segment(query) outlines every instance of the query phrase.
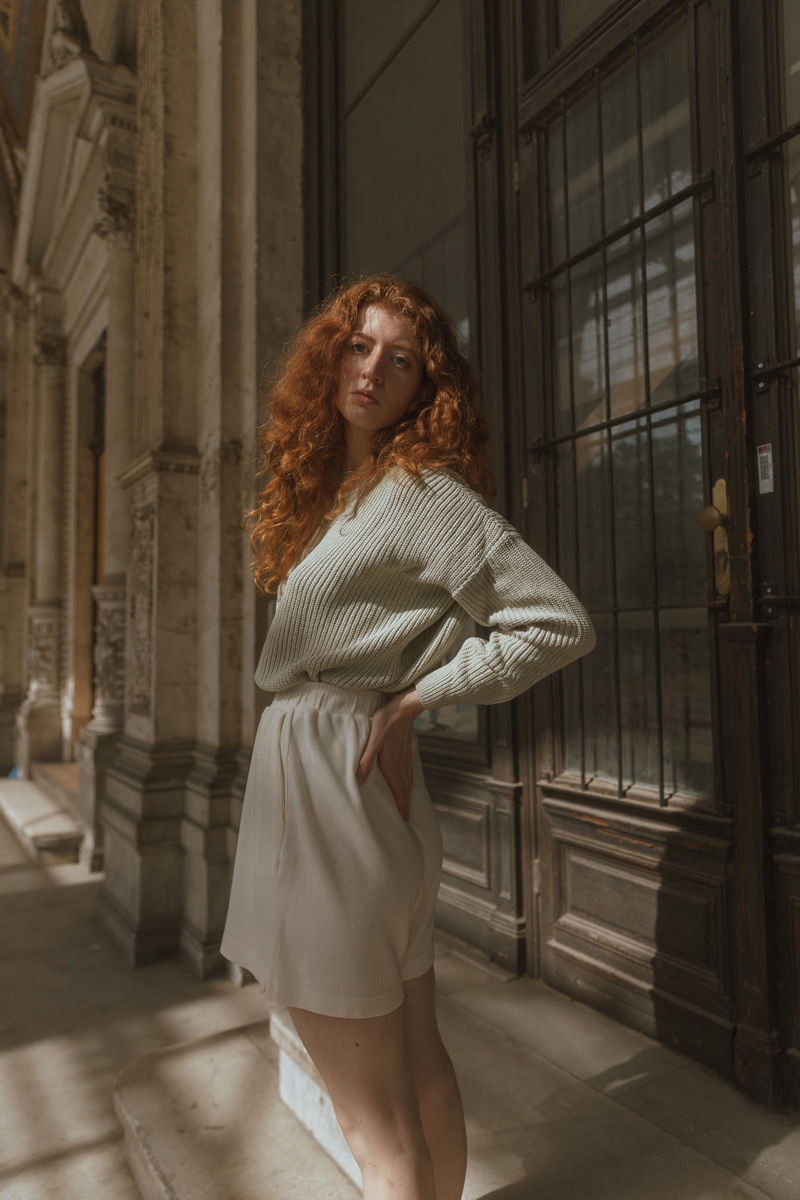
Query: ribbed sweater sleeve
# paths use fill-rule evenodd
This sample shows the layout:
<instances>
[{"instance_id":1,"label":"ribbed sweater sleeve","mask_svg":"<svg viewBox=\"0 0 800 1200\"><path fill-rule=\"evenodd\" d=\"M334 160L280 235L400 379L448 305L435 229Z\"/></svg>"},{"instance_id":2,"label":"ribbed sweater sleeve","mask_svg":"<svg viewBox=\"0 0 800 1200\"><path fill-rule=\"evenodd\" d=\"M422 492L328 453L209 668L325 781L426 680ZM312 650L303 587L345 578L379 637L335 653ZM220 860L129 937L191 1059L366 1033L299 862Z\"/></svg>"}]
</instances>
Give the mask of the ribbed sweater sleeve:
<instances>
[{"instance_id":1,"label":"ribbed sweater sleeve","mask_svg":"<svg viewBox=\"0 0 800 1200\"><path fill-rule=\"evenodd\" d=\"M504 531L469 578L452 592L453 598L470 617L490 630L488 639L472 637L465 640L454 659L416 680L416 689L425 710L463 701L487 705L513 699L541 679L590 651L595 646L595 633L589 614L568 587L511 526Z\"/></svg>"}]
</instances>

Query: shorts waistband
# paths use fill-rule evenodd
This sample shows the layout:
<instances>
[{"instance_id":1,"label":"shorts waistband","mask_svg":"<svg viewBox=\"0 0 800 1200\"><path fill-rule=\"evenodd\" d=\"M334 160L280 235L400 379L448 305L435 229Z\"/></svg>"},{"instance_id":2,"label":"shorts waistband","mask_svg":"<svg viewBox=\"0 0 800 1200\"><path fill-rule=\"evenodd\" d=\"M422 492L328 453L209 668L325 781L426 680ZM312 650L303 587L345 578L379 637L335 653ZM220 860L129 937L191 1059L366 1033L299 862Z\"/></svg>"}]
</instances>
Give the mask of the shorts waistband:
<instances>
[{"instance_id":1,"label":"shorts waistband","mask_svg":"<svg viewBox=\"0 0 800 1200\"><path fill-rule=\"evenodd\" d=\"M321 681L305 681L280 690L275 693L270 707L291 708L309 708L370 716L387 702L391 693L370 689L355 689Z\"/></svg>"}]
</instances>

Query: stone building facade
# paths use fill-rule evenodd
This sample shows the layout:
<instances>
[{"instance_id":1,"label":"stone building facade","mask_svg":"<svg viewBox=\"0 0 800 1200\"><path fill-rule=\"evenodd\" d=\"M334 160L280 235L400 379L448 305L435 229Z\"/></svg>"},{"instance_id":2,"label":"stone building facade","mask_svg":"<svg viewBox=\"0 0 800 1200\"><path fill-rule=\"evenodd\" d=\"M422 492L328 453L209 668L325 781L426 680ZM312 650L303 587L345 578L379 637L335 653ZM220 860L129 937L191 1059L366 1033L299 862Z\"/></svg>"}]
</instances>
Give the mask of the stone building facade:
<instances>
[{"instance_id":1,"label":"stone building facade","mask_svg":"<svg viewBox=\"0 0 800 1200\"><path fill-rule=\"evenodd\" d=\"M85 867L105 871L99 915L133 963L178 951L200 976L223 968L218 949L251 743L264 699L252 678L271 607L253 588L242 516L253 505L261 381L305 313L341 274L390 269L417 279L444 303L480 370L500 492L494 502L581 595L599 631L597 651L509 705L452 707L418 717L421 749L446 844L438 923L514 971L526 971L698 1056L762 1099L800 1103L800 749L795 715L800 707L800 461L797 413L800 312L800 20L795 0L442 0L379 5L363 0L8 0L0 6L0 267L4 272L0 403L0 770L34 774L45 763L73 764Z\"/></svg>"}]
</instances>

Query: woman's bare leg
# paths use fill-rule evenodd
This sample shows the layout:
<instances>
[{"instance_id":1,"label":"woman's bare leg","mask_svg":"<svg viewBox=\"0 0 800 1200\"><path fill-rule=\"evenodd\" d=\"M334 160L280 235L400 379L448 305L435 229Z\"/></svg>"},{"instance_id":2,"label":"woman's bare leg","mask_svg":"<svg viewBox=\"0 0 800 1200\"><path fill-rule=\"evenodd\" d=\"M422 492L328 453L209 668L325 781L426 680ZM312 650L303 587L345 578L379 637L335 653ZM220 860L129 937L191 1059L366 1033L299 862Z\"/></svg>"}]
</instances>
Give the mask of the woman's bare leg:
<instances>
[{"instance_id":1,"label":"woman's bare leg","mask_svg":"<svg viewBox=\"0 0 800 1200\"><path fill-rule=\"evenodd\" d=\"M425 1137L434 1166L437 1200L461 1200L467 1166L467 1144L462 1101L453 1065L442 1042L436 1018L434 967L423 975L404 983L405 998L403 1006L404 1040L417 1095Z\"/></svg>"},{"instance_id":2,"label":"woman's bare leg","mask_svg":"<svg viewBox=\"0 0 800 1200\"><path fill-rule=\"evenodd\" d=\"M402 1007L385 1016L358 1020L324 1016L300 1009L288 1008L297 1032L325 1083L345 1137L362 1172L364 1200L437 1200L432 1162L425 1139L415 1088L404 1042L403 1011Z\"/></svg>"}]
</instances>

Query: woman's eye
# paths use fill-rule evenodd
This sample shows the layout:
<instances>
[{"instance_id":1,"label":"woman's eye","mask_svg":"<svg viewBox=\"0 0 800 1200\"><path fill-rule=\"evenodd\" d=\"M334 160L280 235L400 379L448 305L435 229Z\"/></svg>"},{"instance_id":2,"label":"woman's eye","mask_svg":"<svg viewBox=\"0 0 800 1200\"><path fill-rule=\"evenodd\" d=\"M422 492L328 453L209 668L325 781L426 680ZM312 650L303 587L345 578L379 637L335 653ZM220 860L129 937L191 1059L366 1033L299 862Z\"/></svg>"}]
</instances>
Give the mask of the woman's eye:
<instances>
[{"instance_id":1,"label":"woman's eye","mask_svg":"<svg viewBox=\"0 0 800 1200\"><path fill-rule=\"evenodd\" d=\"M408 360L403 356L399 355L395 357L395 362L402 367L407 367L410 365Z\"/></svg>"},{"instance_id":2,"label":"woman's eye","mask_svg":"<svg viewBox=\"0 0 800 1200\"><path fill-rule=\"evenodd\" d=\"M356 342L352 344L352 349L356 352L360 353L366 351L367 348L364 343Z\"/></svg>"}]
</instances>

